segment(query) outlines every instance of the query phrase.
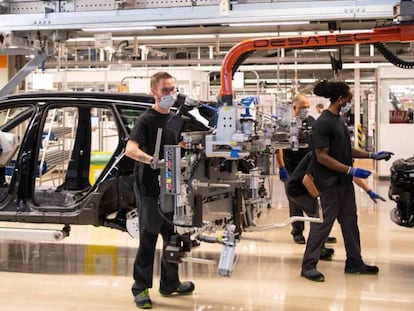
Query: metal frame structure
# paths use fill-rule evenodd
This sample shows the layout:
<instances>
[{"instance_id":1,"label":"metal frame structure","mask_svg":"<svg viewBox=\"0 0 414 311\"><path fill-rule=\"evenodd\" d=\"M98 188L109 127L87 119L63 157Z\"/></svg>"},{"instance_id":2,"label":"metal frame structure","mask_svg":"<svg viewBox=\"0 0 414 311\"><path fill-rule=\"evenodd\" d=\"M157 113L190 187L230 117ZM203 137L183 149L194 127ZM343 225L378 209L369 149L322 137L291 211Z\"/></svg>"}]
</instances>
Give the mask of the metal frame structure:
<instances>
[{"instance_id":1,"label":"metal frame structure","mask_svg":"<svg viewBox=\"0 0 414 311\"><path fill-rule=\"evenodd\" d=\"M245 22L295 21L346 20L370 19L374 20L387 19L392 15L391 6L396 2L388 0L329 1L329 6L326 1L248 1L211 0L177 1L170 0L160 1L112 1L90 0L54 1L31 1L19 2L11 0L9 4L9 9L5 8L0 23L0 31L63 29L78 29L92 27L116 27L153 25L159 27L225 24ZM26 18L17 18L15 13L24 14ZM301 15L297 11L297 7L301 7Z\"/></svg>"}]
</instances>

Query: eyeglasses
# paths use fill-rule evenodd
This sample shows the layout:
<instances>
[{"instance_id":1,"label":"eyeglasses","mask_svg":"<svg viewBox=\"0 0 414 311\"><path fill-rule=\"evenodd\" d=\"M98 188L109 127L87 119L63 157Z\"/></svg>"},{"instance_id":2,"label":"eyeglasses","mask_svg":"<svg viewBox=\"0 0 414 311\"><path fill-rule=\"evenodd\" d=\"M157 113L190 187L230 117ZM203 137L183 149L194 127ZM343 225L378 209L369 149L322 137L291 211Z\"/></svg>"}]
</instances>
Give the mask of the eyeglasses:
<instances>
[{"instance_id":1,"label":"eyeglasses","mask_svg":"<svg viewBox=\"0 0 414 311\"><path fill-rule=\"evenodd\" d=\"M162 94L167 95L171 93L175 93L177 90L178 89L174 86L175 87L171 87L169 88L165 87L161 89Z\"/></svg>"}]
</instances>

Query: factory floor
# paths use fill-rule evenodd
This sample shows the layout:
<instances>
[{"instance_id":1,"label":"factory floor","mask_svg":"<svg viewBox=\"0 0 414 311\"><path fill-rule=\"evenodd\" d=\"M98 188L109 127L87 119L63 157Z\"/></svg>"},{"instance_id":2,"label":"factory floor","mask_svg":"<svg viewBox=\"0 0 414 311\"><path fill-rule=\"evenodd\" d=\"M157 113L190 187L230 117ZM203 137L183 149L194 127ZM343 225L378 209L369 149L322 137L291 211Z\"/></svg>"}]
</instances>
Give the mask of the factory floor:
<instances>
[{"instance_id":1,"label":"factory floor","mask_svg":"<svg viewBox=\"0 0 414 311\"><path fill-rule=\"evenodd\" d=\"M390 219L389 214L395 203L389 200L375 204L360 189L356 189L363 256L366 263L379 265L380 273L374 276L344 274L344 247L339 226L336 222L331 235L337 237L338 243L331 246L336 250L332 262L320 261L317 268L325 274L325 283L314 283L299 276L304 246L293 243L289 226L268 231L245 232L236 249L236 263L231 277L218 276L216 264L203 264L191 262L181 263L180 270L182 280L193 280L196 285L195 293L180 297L163 297L158 293L159 267L155 270L154 286L150 291L154 310L224 310L228 311L323 310L414 310L414 230L395 225ZM137 310L130 289L133 263L138 242L125 233L110 229L87 226L73 226L69 237L59 242L44 242L0 240L0 311L84 311ZM273 183L272 207L263 211L260 220L262 224L274 222L279 223L288 217L287 201L281 183L276 179ZM191 253L193 257L210 259L218 262L221 249L220 245L203 243ZM389 181L379 181L373 176L368 181L374 190L387 198ZM19 225L0 223L0 227ZM306 236L310 225L306 224Z\"/></svg>"}]
</instances>

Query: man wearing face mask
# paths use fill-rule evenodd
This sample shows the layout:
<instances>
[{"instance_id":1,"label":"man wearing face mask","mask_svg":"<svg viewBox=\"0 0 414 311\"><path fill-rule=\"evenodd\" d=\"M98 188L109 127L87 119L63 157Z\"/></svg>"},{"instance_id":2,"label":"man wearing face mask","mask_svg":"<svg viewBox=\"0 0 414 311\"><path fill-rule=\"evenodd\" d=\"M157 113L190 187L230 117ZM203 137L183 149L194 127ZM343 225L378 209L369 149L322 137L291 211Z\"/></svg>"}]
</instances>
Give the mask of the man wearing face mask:
<instances>
[{"instance_id":1,"label":"man wearing face mask","mask_svg":"<svg viewBox=\"0 0 414 311\"><path fill-rule=\"evenodd\" d=\"M308 147L300 148L296 151L289 149L278 149L277 161L279 168L279 176L280 180L286 183L289 177L293 172L299 163L311 149L311 145L310 136L306 140ZM292 118L299 118L302 122L302 130L307 131L311 131L313 125L315 120L309 113L310 107L310 103L307 97L303 94L294 95L292 102ZM305 237L303 236L304 226L304 221L297 221L292 223L292 228L291 232L294 242L298 244L305 244ZM289 216L304 216L302 208L295 201L291 199L287 192L286 193L289 204ZM331 243L335 242L335 238L329 238L327 242ZM331 253L334 250L328 249Z\"/></svg>"},{"instance_id":2,"label":"man wearing face mask","mask_svg":"<svg viewBox=\"0 0 414 311\"><path fill-rule=\"evenodd\" d=\"M153 155L155 151L155 147L158 129L163 128L159 158L162 158L164 145L178 145L181 134L167 128L167 122L174 115L169 109L174 105L176 98L176 81L168 72L157 72L151 78L150 87L155 101L153 105L139 116L127 142L125 154L136 161L135 166L135 182L134 186L139 216L140 241L134 264L132 293L137 307L144 309L152 309L152 302L149 296L149 290L153 285L153 279L154 259L158 235L161 234L163 239L163 251L161 262L159 293L164 296L188 294L192 293L195 287L192 282L179 282L178 264L169 262L166 257L164 251L174 232L174 227L172 223L173 213L162 214L158 206L160 192L159 179L159 169L155 169Z\"/></svg>"}]
</instances>

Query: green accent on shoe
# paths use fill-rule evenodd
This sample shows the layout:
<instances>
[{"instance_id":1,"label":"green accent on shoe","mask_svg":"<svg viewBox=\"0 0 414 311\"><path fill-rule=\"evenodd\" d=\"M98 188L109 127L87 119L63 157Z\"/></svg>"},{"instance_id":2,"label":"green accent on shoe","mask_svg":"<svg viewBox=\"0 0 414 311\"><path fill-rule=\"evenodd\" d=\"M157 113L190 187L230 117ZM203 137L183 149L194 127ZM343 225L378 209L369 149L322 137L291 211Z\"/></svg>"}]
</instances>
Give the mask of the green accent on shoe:
<instances>
[{"instance_id":1,"label":"green accent on shoe","mask_svg":"<svg viewBox=\"0 0 414 311\"><path fill-rule=\"evenodd\" d=\"M321 273L315 269L311 269L309 270L302 270L301 275L303 277L309 280L317 282L324 282L325 279L323 274Z\"/></svg>"},{"instance_id":2,"label":"green accent on shoe","mask_svg":"<svg viewBox=\"0 0 414 311\"><path fill-rule=\"evenodd\" d=\"M171 291L159 290L160 294L164 296L170 296L174 294L179 295L184 295L192 293L194 291L195 287L194 283L189 281L185 281L187 282L181 282L179 286L174 290Z\"/></svg>"},{"instance_id":3,"label":"green accent on shoe","mask_svg":"<svg viewBox=\"0 0 414 311\"><path fill-rule=\"evenodd\" d=\"M137 307L141 309L151 309L152 307L152 302L149 296L149 292L148 289L145 289L137 295L136 295L134 299Z\"/></svg>"}]
</instances>

